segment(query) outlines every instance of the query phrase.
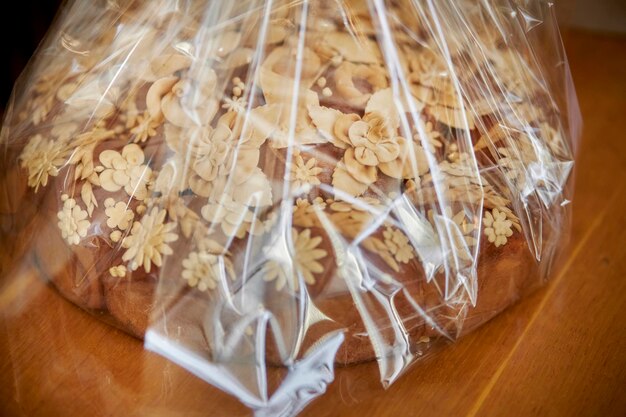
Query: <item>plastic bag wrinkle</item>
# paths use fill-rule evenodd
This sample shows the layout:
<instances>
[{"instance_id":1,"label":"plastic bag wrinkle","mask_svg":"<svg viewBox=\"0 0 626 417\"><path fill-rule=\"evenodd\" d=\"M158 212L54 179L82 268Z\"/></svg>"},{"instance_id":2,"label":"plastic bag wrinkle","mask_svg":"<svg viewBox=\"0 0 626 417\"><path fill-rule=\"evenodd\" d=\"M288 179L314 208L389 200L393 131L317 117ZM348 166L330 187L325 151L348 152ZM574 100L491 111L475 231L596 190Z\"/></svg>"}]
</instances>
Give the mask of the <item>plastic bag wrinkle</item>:
<instances>
[{"instance_id":1,"label":"plastic bag wrinkle","mask_svg":"<svg viewBox=\"0 0 626 417\"><path fill-rule=\"evenodd\" d=\"M0 189L12 200L0 206L1 235L23 235L22 245L14 248L23 264L32 264L70 301L145 340L145 346L236 397L257 415L295 415L333 384L335 367L375 361L377 372L371 376L387 388L412 364L488 320L546 281L567 232L571 177L581 118L550 1L317 1L247 0L235 2L161 2L68 2L11 99L0 135L3 147Z\"/></svg>"}]
</instances>

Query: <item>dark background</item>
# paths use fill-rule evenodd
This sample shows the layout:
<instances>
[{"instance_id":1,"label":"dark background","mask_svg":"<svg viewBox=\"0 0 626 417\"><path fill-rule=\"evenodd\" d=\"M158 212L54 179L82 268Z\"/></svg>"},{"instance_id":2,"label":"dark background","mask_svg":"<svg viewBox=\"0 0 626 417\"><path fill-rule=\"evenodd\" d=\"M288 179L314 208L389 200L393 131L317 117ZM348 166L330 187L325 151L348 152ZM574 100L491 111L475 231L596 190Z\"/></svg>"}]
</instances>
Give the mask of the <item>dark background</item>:
<instances>
[{"instance_id":1,"label":"dark background","mask_svg":"<svg viewBox=\"0 0 626 417\"><path fill-rule=\"evenodd\" d=\"M19 75L44 36L60 5L63 0L17 0L11 2L11 7L5 10L1 19L0 30L0 39L2 39L2 53L4 61L0 71L0 114L8 100L15 80Z\"/></svg>"}]
</instances>

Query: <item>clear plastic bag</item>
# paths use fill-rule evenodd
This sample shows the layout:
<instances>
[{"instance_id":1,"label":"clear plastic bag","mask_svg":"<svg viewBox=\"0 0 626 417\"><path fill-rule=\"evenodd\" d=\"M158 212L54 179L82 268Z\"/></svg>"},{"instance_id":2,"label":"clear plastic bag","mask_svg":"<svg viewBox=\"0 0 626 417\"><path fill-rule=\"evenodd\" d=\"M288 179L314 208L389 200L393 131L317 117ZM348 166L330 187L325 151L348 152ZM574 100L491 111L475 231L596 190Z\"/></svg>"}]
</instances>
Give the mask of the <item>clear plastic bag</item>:
<instances>
[{"instance_id":1,"label":"clear plastic bag","mask_svg":"<svg viewBox=\"0 0 626 417\"><path fill-rule=\"evenodd\" d=\"M406 368L444 342L451 341L482 324L546 280L568 227L569 179L581 119L550 1L515 1L355 1L158 1L68 2L14 93L2 128L1 233L13 261L35 265L63 296L145 341L145 345L234 396L260 415L295 415L332 382L335 367L376 360L382 386L392 384Z\"/></svg>"}]
</instances>

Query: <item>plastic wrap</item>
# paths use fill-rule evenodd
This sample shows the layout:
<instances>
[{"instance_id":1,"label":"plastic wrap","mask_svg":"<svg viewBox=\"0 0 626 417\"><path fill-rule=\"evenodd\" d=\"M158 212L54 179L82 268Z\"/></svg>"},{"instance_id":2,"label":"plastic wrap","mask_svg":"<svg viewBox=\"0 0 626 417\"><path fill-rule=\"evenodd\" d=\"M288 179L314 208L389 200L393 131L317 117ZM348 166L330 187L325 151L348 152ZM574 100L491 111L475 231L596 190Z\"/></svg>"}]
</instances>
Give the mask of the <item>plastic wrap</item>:
<instances>
[{"instance_id":1,"label":"plastic wrap","mask_svg":"<svg viewBox=\"0 0 626 417\"><path fill-rule=\"evenodd\" d=\"M580 116L550 1L363 0L309 1L254 0L232 1L118 1L68 2L16 88L3 123L0 218L6 251L13 263L34 265L65 298L145 341L146 346L237 398L258 415L295 415L332 383L335 367L376 360L378 373L370 375L387 387L412 363L490 319L547 279L568 227L568 186Z\"/></svg>"}]
</instances>

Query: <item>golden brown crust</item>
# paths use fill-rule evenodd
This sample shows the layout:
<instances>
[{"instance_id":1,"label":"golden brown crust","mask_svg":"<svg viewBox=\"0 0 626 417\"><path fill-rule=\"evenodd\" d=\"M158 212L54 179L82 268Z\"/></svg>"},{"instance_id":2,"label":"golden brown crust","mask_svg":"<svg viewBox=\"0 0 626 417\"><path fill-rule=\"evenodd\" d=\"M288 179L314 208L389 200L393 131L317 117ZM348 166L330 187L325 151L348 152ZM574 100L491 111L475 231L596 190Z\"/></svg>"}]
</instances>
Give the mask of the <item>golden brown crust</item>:
<instances>
[{"instance_id":1,"label":"golden brown crust","mask_svg":"<svg viewBox=\"0 0 626 417\"><path fill-rule=\"evenodd\" d=\"M239 21L216 36L215 60L196 60L190 49L199 26L194 16L169 15L158 22L140 22L147 34L113 82L110 70L94 64L108 57L111 33L103 34L91 58L71 69L62 59L50 64L34 82L33 92L9 122L18 128L9 147L20 164L2 180L16 191L8 203L0 205L1 216L15 216L21 204L37 226L29 231L38 265L65 297L87 310L108 312L118 325L140 338L153 320L152 313L171 314L184 325L205 332L206 314L216 314L234 298L251 291L255 305L233 307L241 322L256 309L267 309L279 322L294 324L294 306L316 307L325 317L314 324L297 322L304 330L300 344L269 333L269 358L295 344L298 358L327 333L340 329L346 336L335 361L346 365L387 355L396 348L405 353L428 344L431 338L454 338L493 317L539 279L540 271L526 241L547 232L529 218L547 211L546 196L556 191L554 178L537 178L536 167L554 167L568 157L553 106L544 98L524 54L485 33L485 63L467 59L475 45L459 45L448 59L428 36L418 45L395 28L407 97L398 97L384 56L376 42L367 11L350 10L363 33L356 39L326 5L317 11L323 21L308 27L305 45L298 51L295 18L289 10L278 11L258 66L249 58L256 41L253 30ZM159 46L158 31L167 30L169 20L188 19L185 29L175 34L176 48ZM254 344L253 331L249 325L241 337ZM146 5L123 16L131 20ZM122 30L116 47L126 47ZM466 63L454 75L448 67ZM483 93L497 85L488 100ZM295 103L293 84L299 84ZM536 213L525 206L530 199Z\"/></svg>"},{"instance_id":2,"label":"golden brown crust","mask_svg":"<svg viewBox=\"0 0 626 417\"><path fill-rule=\"evenodd\" d=\"M412 349L417 349L419 345L433 342L437 338L442 337L441 330L468 332L484 323L515 302L532 287L541 281L538 265L532 256L522 235L517 233L505 247L483 246L478 263L478 296L476 307L468 306L465 316L459 322L453 318L460 310L446 303L437 289L431 284L426 283L424 275L414 269L396 278L405 284L404 290L394 298L394 304L399 320L407 331ZM137 337L142 338L148 327L155 301L156 278L135 273L130 279L117 279L109 276L106 271L99 273L94 267L85 269L84 265L98 265L92 257L110 253L111 249L83 251L82 255L69 249L58 236L56 229L41 230L49 238L42 240L48 243L37 248L36 255L38 265L64 296L76 304L88 310L106 309L113 317L116 324ZM329 332L335 330L345 330L345 340L337 352L336 363L346 365L372 360L377 357L360 314L354 303L354 298L348 291L328 297L316 296L314 302L316 307L333 321L320 323L309 328L303 346L302 351ZM381 321L376 325L377 335L392 342L391 325ZM281 363L275 356L275 346L270 345L268 354L272 363ZM310 288L314 296L321 293L324 285L322 280L315 288ZM427 317L415 310L415 304L427 312ZM338 278L329 273L325 276L327 281ZM385 317L384 312L380 312L379 318ZM433 328L432 324L436 324L438 329Z\"/></svg>"}]
</instances>

